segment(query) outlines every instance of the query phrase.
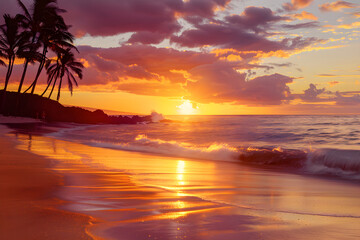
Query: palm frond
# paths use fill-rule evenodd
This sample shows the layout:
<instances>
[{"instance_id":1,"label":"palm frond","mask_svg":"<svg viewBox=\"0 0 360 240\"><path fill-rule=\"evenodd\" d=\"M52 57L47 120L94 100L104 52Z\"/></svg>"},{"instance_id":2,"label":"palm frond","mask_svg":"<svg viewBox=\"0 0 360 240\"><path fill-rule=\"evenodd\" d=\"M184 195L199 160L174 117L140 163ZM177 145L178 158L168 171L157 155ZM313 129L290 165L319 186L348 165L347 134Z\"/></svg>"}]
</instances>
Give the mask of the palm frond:
<instances>
[{"instance_id":1,"label":"palm frond","mask_svg":"<svg viewBox=\"0 0 360 240\"><path fill-rule=\"evenodd\" d=\"M31 15L24 4L20 1L22 0L17 0L18 3L21 8L25 14L25 17L29 19L31 19Z\"/></svg>"}]
</instances>

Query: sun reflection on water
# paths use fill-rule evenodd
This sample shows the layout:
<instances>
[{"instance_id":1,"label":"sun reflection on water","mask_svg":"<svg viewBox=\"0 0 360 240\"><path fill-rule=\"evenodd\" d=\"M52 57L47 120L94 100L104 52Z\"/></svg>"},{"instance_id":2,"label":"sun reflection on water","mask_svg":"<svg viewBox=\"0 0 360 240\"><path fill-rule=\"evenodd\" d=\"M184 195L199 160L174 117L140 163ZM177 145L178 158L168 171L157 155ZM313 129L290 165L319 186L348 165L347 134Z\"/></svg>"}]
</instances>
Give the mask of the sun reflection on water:
<instances>
[{"instance_id":1,"label":"sun reflection on water","mask_svg":"<svg viewBox=\"0 0 360 240\"><path fill-rule=\"evenodd\" d=\"M186 164L185 161L181 160L179 160L177 161L176 172L177 185L177 189L176 193L178 197L184 196L183 191L183 187L186 183L184 180L184 176ZM186 205L184 201L179 200L174 204L177 209L182 209L186 208ZM188 213L185 211L181 212L176 213L176 217L179 217L184 216Z\"/></svg>"},{"instance_id":2,"label":"sun reflection on water","mask_svg":"<svg viewBox=\"0 0 360 240\"><path fill-rule=\"evenodd\" d=\"M179 187L182 186L183 186L187 183L184 181L185 165L185 161L181 160L178 160L177 163L177 175L176 177L178 181L177 184Z\"/></svg>"}]
</instances>

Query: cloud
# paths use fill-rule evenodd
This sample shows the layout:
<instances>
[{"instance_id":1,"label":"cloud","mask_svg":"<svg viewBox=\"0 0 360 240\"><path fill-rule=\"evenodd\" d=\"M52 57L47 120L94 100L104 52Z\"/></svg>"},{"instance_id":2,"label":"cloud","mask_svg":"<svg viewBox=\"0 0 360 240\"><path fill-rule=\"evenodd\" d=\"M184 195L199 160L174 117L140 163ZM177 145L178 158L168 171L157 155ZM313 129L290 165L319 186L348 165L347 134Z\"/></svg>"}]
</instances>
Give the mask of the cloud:
<instances>
[{"instance_id":1,"label":"cloud","mask_svg":"<svg viewBox=\"0 0 360 240\"><path fill-rule=\"evenodd\" d=\"M320 5L319 6L320 10L325 12L336 11L341 11L342 9L349 8L356 8L357 6L356 4L340 0L339 1L331 2L332 3L327 3Z\"/></svg>"},{"instance_id":2,"label":"cloud","mask_svg":"<svg viewBox=\"0 0 360 240\"><path fill-rule=\"evenodd\" d=\"M284 20L289 20L289 18L287 17L275 15L275 14L271 9L262 7L247 7L241 15L233 15L225 17L225 20L229 23L239 26L246 29L251 30L257 33L266 32L268 29L271 23L272 23Z\"/></svg>"},{"instance_id":3,"label":"cloud","mask_svg":"<svg viewBox=\"0 0 360 240\"><path fill-rule=\"evenodd\" d=\"M279 74L271 74L273 75L268 75L257 77L251 80L246 82L245 87L243 91L243 98L247 104L277 105L289 100L292 98L290 88L286 85L293 82L293 78Z\"/></svg>"},{"instance_id":4,"label":"cloud","mask_svg":"<svg viewBox=\"0 0 360 240\"><path fill-rule=\"evenodd\" d=\"M334 77L338 75L330 74L319 74L316 76L321 77Z\"/></svg>"},{"instance_id":5,"label":"cloud","mask_svg":"<svg viewBox=\"0 0 360 240\"><path fill-rule=\"evenodd\" d=\"M350 24L344 24L336 26L333 26L340 29L351 29L360 28L360 22L354 22Z\"/></svg>"},{"instance_id":6,"label":"cloud","mask_svg":"<svg viewBox=\"0 0 360 240\"><path fill-rule=\"evenodd\" d=\"M311 82L308 89L307 88L301 96L300 94L300 98L304 101L309 102L317 102L322 100L317 97L325 92L325 88L319 89L318 90L314 83L313 85Z\"/></svg>"},{"instance_id":7,"label":"cloud","mask_svg":"<svg viewBox=\"0 0 360 240\"><path fill-rule=\"evenodd\" d=\"M291 16L293 18L295 18L299 20L305 20L303 19L314 20L318 20L318 19L314 14L304 11L303 11L300 13L288 15Z\"/></svg>"},{"instance_id":8,"label":"cloud","mask_svg":"<svg viewBox=\"0 0 360 240\"><path fill-rule=\"evenodd\" d=\"M336 85L340 83L341 82L336 81L332 81L327 83L331 86L329 87L331 87Z\"/></svg>"},{"instance_id":9,"label":"cloud","mask_svg":"<svg viewBox=\"0 0 360 240\"><path fill-rule=\"evenodd\" d=\"M185 88L189 91L190 95L188 98L193 101L204 103L217 103L230 102L235 104L254 105L275 105L280 104L284 101L289 99L290 94L290 90L287 84L292 82L292 78L278 74L269 75L258 77L248 81L246 81L246 74L238 72L234 67L223 62L214 62L216 63L201 66L194 68L190 72L196 81L188 82Z\"/></svg>"},{"instance_id":10,"label":"cloud","mask_svg":"<svg viewBox=\"0 0 360 240\"><path fill-rule=\"evenodd\" d=\"M65 15L66 19L70 19L73 26L73 30L77 36L81 36L87 33L93 36L106 36L115 35L120 33L135 32L135 36L132 37L131 42L152 43L158 43L181 29L181 26L178 21L178 16L199 16L203 18L212 18L218 7L225 7L231 0L191 0L187 1L177 0L158 0L154 1L144 0L106 0L98 1L78 0L74 1L60 0L59 3L60 7L70 10Z\"/></svg>"},{"instance_id":11,"label":"cloud","mask_svg":"<svg viewBox=\"0 0 360 240\"><path fill-rule=\"evenodd\" d=\"M351 12L353 13L348 13L350 14L355 18L360 18L360 12Z\"/></svg>"},{"instance_id":12,"label":"cloud","mask_svg":"<svg viewBox=\"0 0 360 240\"><path fill-rule=\"evenodd\" d=\"M219 8L223 8L227 6L230 2L232 0L195 0L183 1L181 0L182 4L183 4L180 9L176 10L188 16L198 16L207 18L213 16L215 11Z\"/></svg>"},{"instance_id":13,"label":"cloud","mask_svg":"<svg viewBox=\"0 0 360 240\"><path fill-rule=\"evenodd\" d=\"M88 62L89 68L95 68L98 72L107 73L111 76L118 76L115 78L108 78L109 82L124 81L139 79L153 81L167 81L175 83L184 83L187 81L183 73L197 66L211 63L217 60L215 54L207 53L202 53L191 51L181 51L169 48L158 48L151 46L134 44L132 45L125 45L115 48L111 48L107 49L103 48L95 48L87 46L79 46L80 57Z\"/></svg>"},{"instance_id":14,"label":"cloud","mask_svg":"<svg viewBox=\"0 0 360 240\"><path fill-rule=\"evenodd\" d=\"M290 38L283 37L279 40L270 39L269 36L273 37L280 33L271 33L270 31L277 27L276 23L292 19L287 16L282 16L276 15L273 11L268 8L258 7L248 7L239 15L226 16L223 20L219 20L203 23L195 23L193 28L185 30L181 34L170 37L170 42L182 47L196 48L205 46L227 49L234 49L238 51L255 51L267 53L270 52L299 50L317 43L322 41L316 38L304 38L300 37ZM318 24L314 22L297 25L284 25L288 28L296 28L313 27Z\"/></svg>"},{"instance_id":15,"label":"cloud","mask_svg":"<svg viewBox=\"0 0 360 240\"><path fill-rule=\"evenodd\" d=\"M264 8L249 7L240 15L234 15L226 17L223 21L219 21L212 23L196 24L193 29L183 31L181 35L171 37L171 42L183 47L188 47L193 48L198 47L209 46L235 49L239 51L252 51L271 52L280 50L289 51L306 47L318 42L320 40L316 38L303 38L299 37L293 38L284 38L280 41L272 40L267 39L266 35L272 35L266 32L273 27L271 24L282 20L289 19L275 15L270 9ZM307 27L315 25L315 23L312 23Z\"/></svg>"},{"instance_id":16,"label":"cloud","mask_svg":"<svg viewBox=\"0 0 360 240\"><path fill-rule=\"evenodd\" d=\"M291 93L287 84L291 83L293 78L278 74L262 76L247 80L251 75L239 71L263 66L251 65L244 61L231 62L220 60L221 56L213 53L204 53L192 51L182 51L166 48L158 48L151 46L134 44L108 49L85 46L79 46L81 60L86 62L88 67L84 71L84 78L81 86L94 85L108 89L114 89L136 94L156 96L177 97L183 96L195 102L215 102L219 103L230 102L237 104L256 105L274 105L283 103L291 99Z\"/></svg>"},{"instance_id":17,"label":"cloud","mask_svg":"<svg viewBox=\"0 0 360 240\"><path fill-rule=\"evenodd\" d=\"M88 68L84 69L84 79L81 85L94 85L106 88L119 90L135 94L171 97L185 97L196 102L214 102L218 103L231 102L235 104L256 105L278 105L291 99L291 93L287 84L291 83L293 78L278 74L269 75L258 77L248 80L249 76L245 73L239 72L240 68L244 70L253 67L245 62L231 62L220 60L221 57L211 53L204 53L192 51L182 51L166 48L158 48L146 45L138 45L134 44L108 49L79 46L81 58L88 63Z\"/></svg>"},{"instance_id":18,"label":"cloud","mask_svg":"<svg viewBox=\"0 0 360 240\"><path fill-rule=\"evenodd\" d=\"M226 7L230 0L191 0L187 1L177 0L158 0L154 1L144 0L104 0L100 1L78 0L74 1L62 0L58 0L59 7L68 10L63 14L66 22L72 25L71 31L78 37L88 34L92 36L111 36L123 33L135 33L130 42L153 43L159 43L164 39L177 32L182 28L178 21L179 17L191 17L212 18L218 9ZM1 16L5 13L15 14L20 12L20 8L15 0L2 5L0 10ZM31 1L24 1L25 5L30 5Z\"/></svg>"},{"instance_id":19,"label":"cloud","mask_svg":"<svg viewBox=\"0 0 360 240\"><path fill-rule=\"evenodd\" d=\"M114 0L92 1L84 0L69 1L61 0L58 5L64 9L68 9L68 12L64 16L73 26L72 30L77 36L81 36L87 33L93 36L104 36L115 35L120 33L144 31L150 31L169 35L180 30L181 26L177 21L173 7L170 3L175 1L157 0L159 1L133 0L124 0L120 1Z\"/></svg>"},{"instance_id":20,"label":"cloud","mask_svg":"<svg viewBox=\"0 0 360 240\"><path fill-rule=\"evenodd\" d=\"M358 91L352 92L338 92L340 91L335 92L327 91L325 88L319 89L313 84L311 83L308 89L305 90L303 94L294 94L294 98L295 97L299 98L306 102L334 102L338 105L342 106L349 105L356 105L360 104L360 96ZM339 83L339 82L336 81L328 83L332 86ZM323 97L319 97L320 95L324 95Z\"/></svg>"},{"instance_id":21,"label":"cloud","mask_svg":"<svg viewBox=\"0 0 360 240\"><path fill-rule=\"evenodd\" d=\"M337 104L340 105L356 105L360 104L360 96L359 94L355 94L349 93L351 94L345 93L336 92L335 95L335 99Z\"/></svg>"},{"instance_id":22,"label":"cloud","mask_svg":"<svg viewBox=\"0 0 360 240\"><path fill-rule=\"evenodd\" d=\"M318 27L320 26L318 22L316 21L312 21L310 22L294 24L283 24L282 27L292 30L304 28L313 28Z\"/></svg>"},{"instance_id":23,"label":"cloud","mask_svg":"<svg viewBox=\"0 0 360 240\"><path fill-rule=\"evenodd\" d=\"M291 0L291 3L284 3L283 5L283 9L287 11L292 11L307 7L308 6L314 1L312 0Z\"/></svg>"},{"instance_id":24,"label":"cloud","mask_svg":"<svg viewBox=\"0 0 360 240\"><path fill-rule=\"evenodd\" d=\"M280 63L282 64L278 63L269 63L269 65L272 65L278 67L290 67L294 65L293 63L289 62L285 63Z\"/></svg>"},{"instance_id":25,"label":"cloud","mask_svg":"<svg viewBox=\"0 0 360 240\"><path fill-rule=\"evenodd\" d=\"M198 25L196 29L192 29L184 31L180 36L175 36L171 38L171 42L179 45L183 47L190 47L190 48L207 46L207 45L220 47L223 48L233 48L237 50L248 51L261 51L265 52L274 51L282 49L281 43L275 41L271 41L259 35L245 31L243 28L235 26L230 26L214 24L201 24L203 25Z\"/></svg>"},{"instance_id":26,"label":"cloud","mask_svg":"<svg viewBox=\"0 0 360 240\"><path fill-rule=\"evenodd\" d=\"M134 33L130 38L128 41L129 43L133 43L152 44L157 44L161 42L166 38L169 36L166 34L157 33L148 31L139 31L141 32Z\"/></svg>"},{"instance_id":27,"label":"cloud","mask_svg":"<svg viewBox=\"0 0 360 240\"><path fill-rule=\"evenodd\" d=\"M319 74L315 76L319 77L360 77L360 75L352 74Z\"/></svg>"}]
</instances>

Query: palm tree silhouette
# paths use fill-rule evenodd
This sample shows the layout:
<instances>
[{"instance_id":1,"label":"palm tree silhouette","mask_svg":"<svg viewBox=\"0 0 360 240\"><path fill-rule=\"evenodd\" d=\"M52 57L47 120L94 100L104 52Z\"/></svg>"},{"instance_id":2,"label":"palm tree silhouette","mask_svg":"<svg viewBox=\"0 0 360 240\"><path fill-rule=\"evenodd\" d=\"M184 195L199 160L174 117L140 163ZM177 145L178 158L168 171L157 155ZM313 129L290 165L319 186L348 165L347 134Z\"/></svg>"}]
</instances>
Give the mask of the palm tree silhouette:
<instances>
[{"instance_id":1,"label":"palm tree silhouette","mask_svg":"<svg viewBox=\"0 0 360 240\"><path fill-rule=\"evenodd\" d=\"M1 58L5 58L5 55L0 49L0 65L5 66L7 65L5 63Z\"/></svg>"},{"instance_id":2,"label":"palm tree silhouette","mask_svg":"<svg viewBox=\"0 0 360 240\"><path fill-rule=\"evenodd\" d=\"M22 0L17 0L19 5L24 13L22 14L18 14L18 16L21 20L22 27L31 35L31 48L25 58L24 67L23 73L20 82L18 92L20 92L24 81L28 65L29 62L33 62L37 60L40 62L39 70L39 74L37 74L36 81L44 65L45 57L38 53L37 52L41 45L40 42L40 36L43 35L47 28L53 24L56 18L58 22L63 23L61 16L60 18L58 14L65 11L57 7L57 0L34 0L32 7L32 11L31 15L26 6L20 1ZM44 47L42 52L46 54L47 48ZM33 84L32 93L33 93L35 88L36 82ZM66 26L65 24L62 25Z\"/></svg>"},{"instance_id":3,"label":"palm tree silhouette","mask_svg":"<svg viewBox=\"0 0 360 240\"><path fill-rule=\"evenodd\" d=\"M57 101L59 101L63 78L66 74L67 79L68 87L72 95L73 89L73 84L78 85L78 84L73 73L75 73L78 77L78 78L82 79L82 68L84 67L82 63L76 61L73 53L71 52L72 48L66 48L68 49L58 51L57 62L51 65L49 60L46 66L47 67L48 79L48 88L53 80L54 80L52 88L48 98L51 98L54 89L57 81L59 78Z\"/></svg>"},{"instance_id":4,"label":"palm tree silhouette","mask_svg":"<svg viewBox=\"0 0 360 240\"><path fill-rule=\"evenodd\" d=\"M42 28L39 37L39 41L42 45L43 50L42 52L42 56L35 79L33 82L25 92L27 92L30 88L33 95L37 82L37 81L42 71L47 59L46 55L49 49L56 53L58 49L63 48L74 48L73 41L74 37L68 30L69 26L65 24L63 19L60 15L56 15L45 24Z\"/></svg>"},{"instance_id":5,"label":"palm tree silhouette","mask_svg":"<svg viewBox=\"0 0 360 240\"><path fill-rule=\"evenodd\" d=\"M16 56L23 57L26 53L27 43L28 39L25 33L19 33L19 21L17 17L12 17L8 14L4 14L5 24L0 26L0 51L3 58L8 59L8 67L5 79L4 91L6 91L12 72Z\"/></svg>"}]
</instances>

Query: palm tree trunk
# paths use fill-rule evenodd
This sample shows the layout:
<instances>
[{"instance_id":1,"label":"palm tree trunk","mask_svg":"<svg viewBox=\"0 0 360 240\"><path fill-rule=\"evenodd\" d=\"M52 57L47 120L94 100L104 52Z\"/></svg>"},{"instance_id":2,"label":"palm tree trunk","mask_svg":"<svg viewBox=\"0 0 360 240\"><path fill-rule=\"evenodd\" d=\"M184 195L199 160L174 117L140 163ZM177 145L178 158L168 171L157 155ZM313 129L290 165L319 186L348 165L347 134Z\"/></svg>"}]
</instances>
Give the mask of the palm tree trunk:
<instances>
[{"instance_id":1,"label":"palm tree trunk","mask_svg":"<svg viewBox=\"0 0 360 240\"><path fill-rule=\"evenodd\" d=\"M55 80L53 84L52 89L50 93L48 98L50 99L56 84L57 80L57 78L55 78Z\"/></svg>"},{"instance_id":2,"label":"palm tree trunk","mask_svg":"<svg viewBox=\"0 0 360 240\"><path fill-rule=\"evenodd\" d=\"M40 95L43 96L44 95L50 86L53 80L55 74L52 74L52 75L49 82L48 83L47 87L46 88L42 94Z\"/></svg>"},{"instance_id":3,"label":"palm tree trunk","mask_svg":"<svg viewBox=\"0 0 360 240\"><path fill-rule=\"evenodd\" d=\"M24 80L26 74L27 68L29 61L26 57L25 62L25 64L21 80L19 85L18 92L19 93L20 93ZM31 43L34 44L35 40L35 33L32 37L32 39ZM28 89L25 91L26 92Z\"/></svg>"},{"instance_id":4,"label":"palm tree trunk","mask_svg":"<svg viewBox=\"0 0 360 240\"><path fill-rule=\"evenodd\" d=\"M42 60L40 63L35 79L33 83L32 84L31 94L33 94L37 83L37 81L40 75L42 70L45 63L45 61L47 50L47 46L44 46Z\"/></svg>"},{"instance_id":5,"label":"palm tree trunk","mask_svg":"<svg viewBox=\"0 0 360 240\"><path fill-rule=\"evenodd\" d=\"M58 89L57 102L58 100L59 102L61 89L62 81L63 76L61 76L59 85Z\"/></svg>"},{"instance_id":6,"label":"palm tree trunk","mask_svg":"<svg viewBox=\"0 0 360 240\"><path fill-rule=\"evenodd\" d=\"M51 79L46 88L40 96L42 97L46 92L50 86L52 82L52 79Z\"/></svg>"},{"instance_id":7,"label":"palm tree trunk","mask_svg":"<svg viewBox=\"0 0 360 240\"><path fill-rule=\"evenodd\" d=\"M13 66L15 58L14 57L10 57L9 59L8 68L6 75L4 90L5 92L7 89L7 88L11 74L12 74Z\"/></svg>"},{"instance_id":8,"label":"palm tree trunk","mask_svg":"<svg viewBox=\"0 0 360 240\"><path fill-rule=\"evenodd\" d=\"M5 108L6 96L6 92L9 80L12 72L14 60L14 57L10 57L9 59L8 68L6 75L4 90L3 94L2 95L1 100L0 113L5 113Z\"/></svg>"},{"instance_id":9,"label":"palm tree trunk","mask_svg":"<svg viewBox=\"0 0 360 240\"><path fill-rule=\"evenodd\" d=\"M18 93L22 92L21 91L22 86L24 81L27 69L27 68L29 61L26 59L25 61L23 73L21 78L18 90Z\"/></svg>"}]
</instances>

